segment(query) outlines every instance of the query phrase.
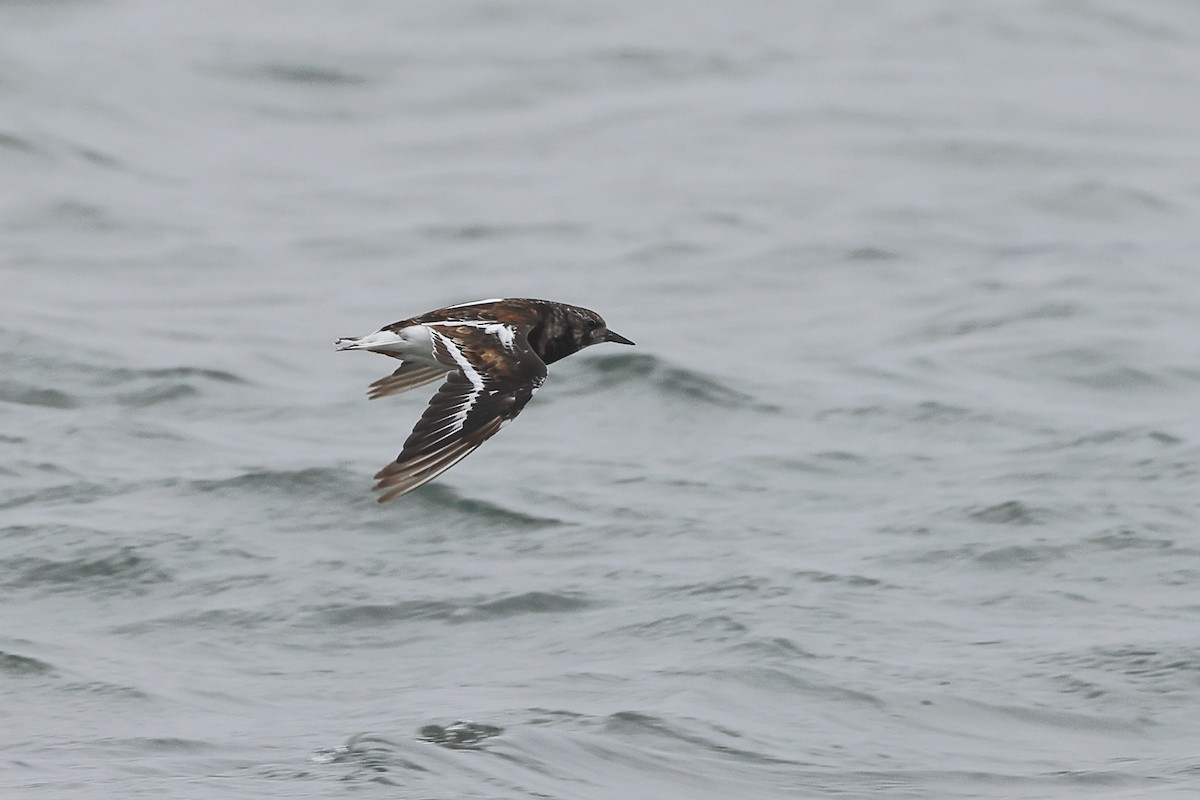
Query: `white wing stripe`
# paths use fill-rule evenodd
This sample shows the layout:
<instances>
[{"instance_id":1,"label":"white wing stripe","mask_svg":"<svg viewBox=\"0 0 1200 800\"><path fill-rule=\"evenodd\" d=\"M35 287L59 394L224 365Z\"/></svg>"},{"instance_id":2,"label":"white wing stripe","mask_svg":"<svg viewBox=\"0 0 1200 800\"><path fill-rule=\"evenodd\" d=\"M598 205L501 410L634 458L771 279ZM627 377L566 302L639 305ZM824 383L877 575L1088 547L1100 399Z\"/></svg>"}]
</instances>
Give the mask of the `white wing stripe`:
<instances>
[{"instance_id":1,"label":"white wing stripe","mask_svg":"<svg viewBox=\"0 0 1200 800\"><path fill-rule=\"evenodd\" d=\"M480 329L485 333L496 337L503 347L510 352L514 350L516 331L513 326L496 320L473 320L471 321L438 322L426 323L431 326L458 327L468 327Z\"/></svg>"},{"instance_id":2,"label":"white wing stripe","mask_svg":"<svg viewBox=\"0 0 1200 800\"><path fill-rule=\"evenodd\" d=\"M484 378L463 355L457 346L451 339L431 329L431 334L442 344L447 352L458 365L472 385L472 390L455 411L454 421L459 428L463 426L470 411L484 388Z\"/></svg>"},{"instance_id":3,"label":"white wing stripe","mask_svg":"<svg viewBox=\"0 0 1200 800\"><path fill-rule=\"evenodd\" d=\"M431 432L427 434L428 442L424 447L434 447L439 445L444 441L453 437L461 430L461 426L452 423L436 431Z\"/></svg>"},{"instance_id":4,"label":"white wing stripe","mask_svg":"<svg viewBox=\"0 0 1200 800\"><path fill-rule=\"evenodd\" d=\"M449 309L460 308L476 305L479 305L502 302L504 298L493 298L484 300L468 302L446 307Z\"/></svg>"}]
</instances>

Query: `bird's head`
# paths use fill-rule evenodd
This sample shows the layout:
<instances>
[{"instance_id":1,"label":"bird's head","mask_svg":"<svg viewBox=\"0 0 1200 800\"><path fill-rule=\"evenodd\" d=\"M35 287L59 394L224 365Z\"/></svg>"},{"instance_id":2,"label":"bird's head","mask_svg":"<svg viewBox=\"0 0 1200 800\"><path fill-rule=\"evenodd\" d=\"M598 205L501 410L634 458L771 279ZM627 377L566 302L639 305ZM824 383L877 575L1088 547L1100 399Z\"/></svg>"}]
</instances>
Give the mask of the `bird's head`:
<instances>
[{"instance_id":1,"label":"bird's head","mask_svg":"<svg viewBox=\"0 0 1200 800\"><path fill-rule=\"evenodd\" d=\"M580 308L579 313L578 324L573 327L573 334L577 345L580 349L596 344L607 342L629 345L635 345L632 341L608 329L604 319L598 314L590 310Z\"/></svg>"}]
</instances>

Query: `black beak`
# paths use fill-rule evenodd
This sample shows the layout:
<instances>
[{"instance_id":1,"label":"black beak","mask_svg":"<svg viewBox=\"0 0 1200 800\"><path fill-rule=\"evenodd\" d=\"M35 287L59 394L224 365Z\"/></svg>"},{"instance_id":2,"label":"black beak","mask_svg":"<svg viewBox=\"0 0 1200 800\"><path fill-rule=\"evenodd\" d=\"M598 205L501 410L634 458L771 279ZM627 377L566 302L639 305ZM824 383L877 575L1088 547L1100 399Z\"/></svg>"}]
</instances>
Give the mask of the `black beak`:
<instances>
[{"instance_id":1,"label":"black beak","mask_svg":"<svg viewBox=\"0 0 1200 800\"><path fill-rule=\"evenodd\" d=\"M624 337L610 330L606 332L603 342L611 342L628 345L634 345L635 343Z\"/></svg>"}]
</instances>

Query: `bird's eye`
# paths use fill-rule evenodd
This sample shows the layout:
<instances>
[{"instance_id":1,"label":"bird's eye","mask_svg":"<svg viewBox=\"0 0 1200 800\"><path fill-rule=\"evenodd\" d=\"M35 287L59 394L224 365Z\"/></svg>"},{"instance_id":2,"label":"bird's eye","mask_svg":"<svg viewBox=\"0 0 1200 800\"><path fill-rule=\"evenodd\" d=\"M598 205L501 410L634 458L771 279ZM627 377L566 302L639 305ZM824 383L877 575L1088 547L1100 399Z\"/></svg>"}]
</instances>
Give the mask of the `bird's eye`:
<instances>
[{"instance_id":1,"label":"bird's eye","mask_svg":"<svg viewBox=\"0 0 1200 800\"><path fill-rule=\"evenodd\" d=\"M589 329L593 330L599 327L600 323L596 320L588 320L587 325Z\"/></svg>"}]
</instances>

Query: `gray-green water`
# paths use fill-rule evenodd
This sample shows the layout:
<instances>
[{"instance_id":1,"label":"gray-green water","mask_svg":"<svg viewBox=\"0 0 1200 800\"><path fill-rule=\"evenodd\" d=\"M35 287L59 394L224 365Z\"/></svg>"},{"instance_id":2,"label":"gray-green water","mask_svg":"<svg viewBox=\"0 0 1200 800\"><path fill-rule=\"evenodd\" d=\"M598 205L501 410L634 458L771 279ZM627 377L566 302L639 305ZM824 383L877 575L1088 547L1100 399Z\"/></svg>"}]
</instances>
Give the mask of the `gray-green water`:
<instances>
[{"instance_id":1,"label":"gray-green water","mask_svg":"<svg viewBox=\"0 0 1200 800\"><path fill-rule=\"evenodd\" d=\"M117 0L0 4L0 794L6 797L817 798L1189 798L1200 792L1199 416L1200 374L1200 7L1188 2L756 2L172 3ZM445 304L495 296L541 296L597 308L637 349L595 348L560 363L521 418L439 481L387 507L372 502L369 477L397 452L424 403L418 395L367 403L365 385L392 368L382 357L332 351L331 341ZM424 727L471 719L485 737L458 749Z\"/></svg>"}]
</instances>

